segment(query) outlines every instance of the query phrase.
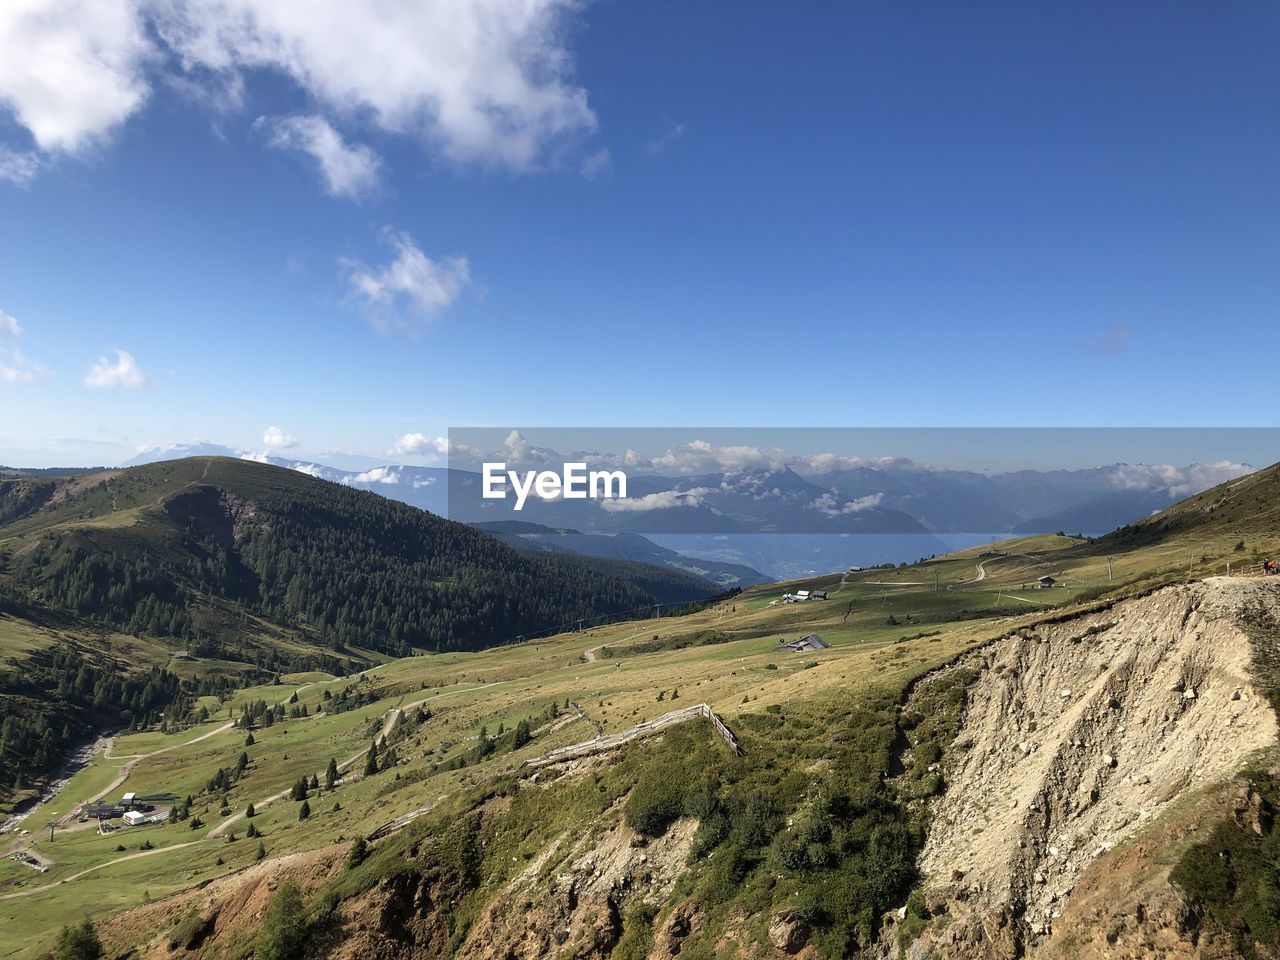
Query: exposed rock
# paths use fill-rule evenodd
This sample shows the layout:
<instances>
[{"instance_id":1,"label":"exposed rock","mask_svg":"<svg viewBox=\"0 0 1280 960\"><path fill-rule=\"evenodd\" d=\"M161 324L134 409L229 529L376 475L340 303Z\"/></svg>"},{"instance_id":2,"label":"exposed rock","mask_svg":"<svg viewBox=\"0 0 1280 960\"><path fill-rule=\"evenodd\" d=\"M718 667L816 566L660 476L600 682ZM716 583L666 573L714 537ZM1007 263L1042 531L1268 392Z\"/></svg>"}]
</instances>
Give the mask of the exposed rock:
<instances>
[{"instance_id":1,"label":"exposed rock","mask_svg":"<svg viewBox=\"0 0 1280 960\"><path fill-rule=\"evenodd\" d=\"M1234 774L1254 751L1276 739L1276 718L1262 697L1249 697L1251 645L1237 622L1242 608L1260 605L1280 614L1280 593L1270 584L1254 581L1213 580L1164 588L1147 596L1119 602L1104 612L1037 627L1051 642L1036 646L1003 639L961 658L955 667L977 669L959 735L970 747L950 753L948 791L932 803L932 827L921 860L927 902L943 902L951 920L926 929L914 951L929 958L1004 958L1035 951L1067 920L1079 877L1100 857L1147 825L1189 788L1222 782ZM1008 736L1033 713L1037 716L1035 749ZM1151 691L1166 690L1180 694L1176 711ZM1103 636L1086 632L1104 619L1111 625ZM953 869L966 873L963 888L950 879ZM1242 800L1239 817L1246 823L1252 808ZM1006 712L1010 703L1023 705L1014 716ZM1087 630L1080 643L1057 643L1080 635ZM1043 712L1048 702L1059 704L1058 712Z\"/></svg>"},{"instance_id":2,"label":"exposed rock","mask_svg":"<svg viewBox=\"0 0 1280 960\"><path fill-rule=\"evenodd\" d=\"M791 911L785 911L773 917L768 930L768 939L773 946L787 953L797 953L807 942L810 932L808 925Z\"/></svg>"}]
</instances>

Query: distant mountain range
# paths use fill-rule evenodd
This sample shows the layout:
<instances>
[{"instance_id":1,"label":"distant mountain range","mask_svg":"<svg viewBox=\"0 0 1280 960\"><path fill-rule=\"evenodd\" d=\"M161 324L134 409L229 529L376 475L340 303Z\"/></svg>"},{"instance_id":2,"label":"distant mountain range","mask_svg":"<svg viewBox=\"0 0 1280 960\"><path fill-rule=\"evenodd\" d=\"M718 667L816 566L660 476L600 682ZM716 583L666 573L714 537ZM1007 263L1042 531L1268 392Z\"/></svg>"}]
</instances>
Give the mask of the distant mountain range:
<instances>
[{"instance_id":1,"label":"distant mountain range","mask_svg":"<svg viewBox=\"0 0 1280 960\"><path fill-rule=\"evenodd\" d=\"M812 463L678 476L628 472L628 500L606 504L593 500L528 500L519 514L500 501L480 499L481 475L473 470L389 464L350 469L277 455L252 454L209 443L169 445L138 454L129 465L193 455L235 456L281 466L351 487L366 490L496 532L517 546L616 558L639 553L667 568L719 570L711 579L729 584L732 567L744 567L742 584L757 576L798 576L834 566L912 560L992 536L1059 531L1097 535L1138 520L1213 485L1253 471L1248 465L1227 463L1180 467L1122 463L1073 470L1025 470L992 474L922 466L902 459L818 469ZM842 544L816 538L834 534L851 539Z\"/></svg>"}]
</instances>

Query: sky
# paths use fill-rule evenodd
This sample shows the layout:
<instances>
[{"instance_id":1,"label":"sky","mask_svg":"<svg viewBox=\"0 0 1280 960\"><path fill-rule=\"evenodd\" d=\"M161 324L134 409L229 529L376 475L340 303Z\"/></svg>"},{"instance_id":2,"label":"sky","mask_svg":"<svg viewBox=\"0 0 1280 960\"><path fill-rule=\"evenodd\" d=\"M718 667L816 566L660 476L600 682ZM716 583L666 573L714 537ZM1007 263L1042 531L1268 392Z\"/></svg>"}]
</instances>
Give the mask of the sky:
<instances>
[{"instance_id":1,"label":"sky","mask_svg":"<svg viewBox=\"0 0 1280 960\"><path fill-rule=\"evenodd\" d=\"M559 426L1271 426L1280 316L1280 82L1275 72L1280 6L1249 3L816 3L512 0L12 0L0 6L0 462L28 465L118 464L141 448L196 439L320 460L349 455L427 462L449 428Z\"/></svg>"}]
</instances>

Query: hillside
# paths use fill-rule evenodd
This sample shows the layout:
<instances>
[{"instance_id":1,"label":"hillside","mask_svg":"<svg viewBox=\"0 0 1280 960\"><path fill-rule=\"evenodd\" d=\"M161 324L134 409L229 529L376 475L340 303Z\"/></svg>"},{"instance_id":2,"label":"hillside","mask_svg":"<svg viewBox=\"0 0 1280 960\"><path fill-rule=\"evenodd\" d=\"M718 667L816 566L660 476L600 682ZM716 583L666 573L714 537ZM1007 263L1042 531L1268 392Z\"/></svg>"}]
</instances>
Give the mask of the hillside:
<instances>
[{"instance_id":1,"label":"hillside","mask_svg":"<svg viewBox=\"0 0 1280 960\"><path fill-rule=\"evenodd\" d=\"M88 669L79 709L75 697L64 698L50 726L43 705L61 686L4 689L0 712L19 726L0 748L9 762L0 783L0 798L39 777L93 729L145 721L178 697L178 675L164 671L160 691L125 709L98 688L109 676L126 685L131 674L170 667L169 654L177 649L200 661L186 685L187 697L209 691L208 681L230 673L250 680L264 671L322 669L339 674L385 658L419 652L480 648L654 607L703 599L719 591L710 582L672 570L636 563L521 554L480 533L393 501L272 466L231 459L197 458L87 475L0 480L0 592L10 627L0 634L44 639L23 653L12 679L29 672L48 678ZM145 638L138 661L122 664L100 641L110 633ZM59 660L73 644L87 660ZM40 621L59 621L59 631L38 628Z\"/></svg>"},{"instance_id":2,"label":"hillside","mask_svg":"<svg viewBox=\"0 0 1280 960\"><path fill-rule=\"evenodd\" d=\"M59 481L9 481L0 487L0 541L7 585L54 608L135 633L179 638L204 651L227 642L241 609L302 632L305 637L337 652L352 647L401 656L415 650L477 649L527 634L655 603L676 603L709 596L714 590L705 581L676 573L617 566L605 573L567 557L526 557L469 528L400 504L284 469L233 459L193 458ZM643 588L626 577L645 578Z\"/></svg>"},{"instance_id":3,"label":"hillside","mask_svg":"<svg viewBox=\"0 0 1280 960\"><path fill-rule=\"evenodd\" d=\"M392 660L349 678L310 673L197 700L210 717L176 733L150 728L118 736L41 813L64 824L51 842L37 830L10 843L49 869L0 860L0 924L16 931L0 952L33 958L86 903L109 950L151 959L236 957L283 942L296 957L639 958L1019 957L1270 957L1280 952L1280 912L1276 908L1277 701L1280 697L1280 578L1257 577L1254 557L1275 551L1267 472L1240 508L1226 508L1235 487L1146 523L1143 545L1051 535L1002 542L899 568L852 571L749 590L683 616L608 624L498 649ZM100 835L74 812L106 788L177 794L174 821ZM783 604L783 591L823 589L830 599ZM828 646L797 653L780 645L812 632ZM699 703L727 728L740 752L730 746Z\"/></svg>"}]
</instances>

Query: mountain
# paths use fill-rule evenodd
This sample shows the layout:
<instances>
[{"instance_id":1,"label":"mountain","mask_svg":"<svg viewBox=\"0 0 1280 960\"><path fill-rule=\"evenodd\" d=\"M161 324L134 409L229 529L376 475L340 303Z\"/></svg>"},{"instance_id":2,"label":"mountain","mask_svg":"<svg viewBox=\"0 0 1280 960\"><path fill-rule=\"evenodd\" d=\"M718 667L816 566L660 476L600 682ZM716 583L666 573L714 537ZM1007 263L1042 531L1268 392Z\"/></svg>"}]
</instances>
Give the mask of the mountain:
<instances>
[{"instance_id":1,"label":"mountain","mask_svg":"<svg viewBox=\"0 0 1280 960\"><path fill-rule=\"evenodd\" d=\"M45 875L15 864L0 880L0 918L17 959L42 956L67 921L90 915L110 957L266 955L534 960L564 947L581 960L696 957L989 960L1143 957L1249 960L1280 955L1277 705L1280 701L1280 578L1256 575L1256 560L1280 551L1280 471L1271 468L1192 497L1101 538L1042 535L975 547L898 568L839 572L750 589L680 616L606 624L497 650L400 659L342 678L310 673L215 699L213 719L180 712L177 732L147 715L147 684L119 692L145 719L72 780L8 848L51 865ZM117 773L116 794L137 788L177 792L172 822L75 836L75 804ZM34 679L83 698L79 671L68 665ZM0 737L35 752L56 729L34 725ZM517 523L496 528L510 537L589 536ZM830 599L781 603L794 588L824 591ZM787 644L816 633L823 641L794 652ZM63 831L48 839L45 816Z\"/></svg>"},{"instance_id":2,"label":"mountain","mask_svg":"<svg viewBox=\"0 0 1280 960\"><path fill-rule=\"evenodd\" d=\"M425 651L473 650L712 597L724 588L687 571L628 560L517 551L484 533L407 505L293 470L241 459L199 457L84 475L0 480L0 648L21 669L0 672L0 719L10 723L0 752L15 752L0 791L39 777L81 737L102 724L146 723L160 709L171 719L186 716L195 697L271 671L321 669L340 674L392 657ZM175 649L199 661L180 678L168 657Z\"/></svg>"},{"instance_id":3,"label":"mountain","mask_svg":"<svg viewBox=\"0 0 1280 960\"><path fill-rule=\"evenodd\" d=\"M204 456L237 458L243 455L245 451L233 449L220 444L202 441L171 443L139 451L135 456L121 464L122 467L130 467L183 458Z\"/></svg>"},{"instance_id":4,"label":"mountain","mask_svg":"<svg viewBox=\"0 0 1280 960\"><path fill-rule=\"evenodd\" d=\"M585 534L569 529L552 528L524 521L498 521L474 524L476 528L492 535L518 549L558 552L643 563L664 567L709 580L724 588L743 587L769 582L772 578L746 565L687 556L674 550L663 547L638 534L621 533L612 535Z\"/></svg>"},{"instance_id":5,"label":"mountain","mask_svg":"<svg viewBox=\"0 0 1280 960\"><path fill-rule=\"evenodd\" d=\"M225 643L241 610L301 632L311 642L336 651L353 647L400 655L414 650L477 649L579 619L594 619L657 602L681 602L711 595L716 588L703 579L652 570L643 589L629 578L636 570L615 565L608 574L581 558L518 554L487 535L404 504L290 470L240 459L190 458L60 481L7 481L0 485L0 516L10 515L0 534L9 583L54 608L135 633L177 637L201 647Z\"/></svg>"},{"instance_id":6,"label":"mountain","mask_svg":"<svg viewBox=\"0 0 1280 960\"><path fill-rule=\"evenodd\" d=\"M1060 531L1098 535L1143 518L1184 496L1253 469L1229 463L1176 467L1121 463L1081 469L1021 470L990 474L925 466L902 459L859 465L816 466L812 463L671 477L645 470L628 472L628 500L605 506L592 500L529 500L519 514L506 502L481 498L481 475L473 470L384 463L353 469L277 455L242 455L396 500L473 525L528 521L550 529L578 531L582 536L639 535L694 561L688 569L710 571L723 564L745 566L774 579L794 578L829 569L911 561L1000 536ZM173 456L193 446L173 445L139 455L146 458ZM575 552L614 556L621 548L598 543ZM561 454L539 448L533 453L552 464Z\"/></svg>"}]
</instances>

